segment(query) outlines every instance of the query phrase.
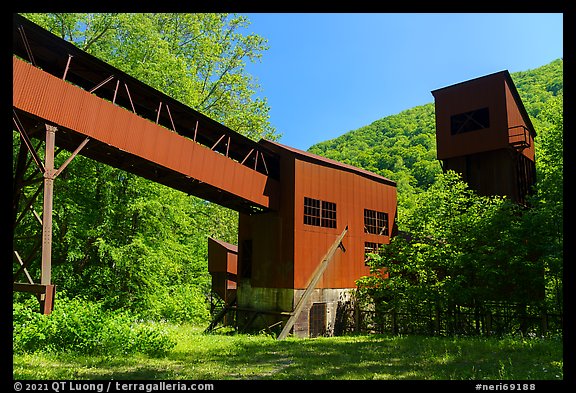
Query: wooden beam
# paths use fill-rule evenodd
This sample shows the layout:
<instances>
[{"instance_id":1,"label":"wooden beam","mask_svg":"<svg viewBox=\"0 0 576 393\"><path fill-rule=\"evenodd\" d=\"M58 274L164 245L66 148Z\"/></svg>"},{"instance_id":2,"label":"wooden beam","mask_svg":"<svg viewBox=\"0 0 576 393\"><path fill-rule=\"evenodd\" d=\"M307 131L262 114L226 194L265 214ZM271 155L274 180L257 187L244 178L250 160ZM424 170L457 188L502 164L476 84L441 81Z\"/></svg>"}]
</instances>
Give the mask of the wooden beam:
<instances>
[{"instance_id":1,"label":"wooden beam","mask_svg":"<svg viewBox=\"0 0 576 393\"><path fill-rule=\"evenodd\" d=\"M332 245L312 276L310 282L295 308L292 315L287 322L277 339L282 340L287 336L302 311L304 306L309 298L334 255L337 249L340 248L341 243L348 230L348 225L346 227L336 240Z\"/></svg>"}]
</instances>

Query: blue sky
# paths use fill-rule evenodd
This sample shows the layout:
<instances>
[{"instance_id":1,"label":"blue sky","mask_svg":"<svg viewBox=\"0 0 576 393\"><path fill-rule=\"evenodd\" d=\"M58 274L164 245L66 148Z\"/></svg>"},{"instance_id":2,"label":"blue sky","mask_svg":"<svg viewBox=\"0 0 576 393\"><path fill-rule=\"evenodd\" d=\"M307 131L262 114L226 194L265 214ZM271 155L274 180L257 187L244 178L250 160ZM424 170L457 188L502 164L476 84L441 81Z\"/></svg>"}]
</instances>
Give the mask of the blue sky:
<instances>
[{"instance_id":1,"label":"blue sky","mask_svg":"<svg viewBox=\"0 0 576 393\"><path fill-rule=\"evenodd\" d=\"M261 62L247 65L247 71L256 78L261 89L257 94L268 99L271 123L282 136L280 143L304 150L316 143L334 138L384 117L434 101L430 91L470 79L506 69L512 73L536 68L563 56L563 14L520 13L516 14L469 14L333 13L248 13L251 24L245 32L256 33L268 39L269 49L264 53Z\"/></svg>"}]
</instances>

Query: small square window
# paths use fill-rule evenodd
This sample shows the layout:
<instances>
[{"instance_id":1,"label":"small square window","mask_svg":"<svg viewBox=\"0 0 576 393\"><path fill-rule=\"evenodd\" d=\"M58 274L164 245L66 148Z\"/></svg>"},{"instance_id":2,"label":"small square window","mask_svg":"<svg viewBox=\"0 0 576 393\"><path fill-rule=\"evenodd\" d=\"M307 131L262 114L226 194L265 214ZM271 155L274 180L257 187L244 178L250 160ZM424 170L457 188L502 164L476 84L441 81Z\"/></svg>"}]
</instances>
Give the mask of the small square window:
<instances>
[{"instance_id":1,"label":"small square window","mask_svg":"<svg viewBox=\"0 0 576 393\"><path fill-rule=\"evenodd\" d=\"M336 228L336 204L331 202L322 201L322 219L321 226L329 228Z\"/></svg>"}]
</instances>

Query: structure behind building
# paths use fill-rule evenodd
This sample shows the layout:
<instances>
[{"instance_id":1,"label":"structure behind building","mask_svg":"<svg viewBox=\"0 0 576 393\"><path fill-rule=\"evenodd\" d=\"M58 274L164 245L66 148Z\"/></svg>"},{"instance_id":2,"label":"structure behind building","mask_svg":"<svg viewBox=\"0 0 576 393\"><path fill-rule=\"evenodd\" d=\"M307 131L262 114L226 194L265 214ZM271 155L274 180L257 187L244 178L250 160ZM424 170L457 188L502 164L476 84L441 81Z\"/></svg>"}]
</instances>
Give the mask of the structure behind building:
<instances>
[{"instance_id":1,"label":"structure behind building","mask_svg":"<svg viewBox=\"0 0 576 393\"><path fill-rule=\"evenodd\" d=\"M508 71L502 71L432 91L435 100L437 157L441 162L444 171L451 170L461 174L470 187L482 195L495 195L506 196L517 203L525 204L527 195L536 181L534 141L536 133L516 88Z\"/></svg>"},{"instance_id":2,"label":"structure behind building","mask_svg":"<svg viewBox=\"0 0 576 393\"><path fill-rule=\"evenodd\" d=\"M508 71L502 71L432 91L435 100L436 122L437 157L441 162L444 171L452 170L460 174L469 187L480 195L489 196L504 196L516 204L527 207L527 198L536 182L536 173L534 139L536 135L533 125L510 75ZM524 272L530 276L539 278L538 283L522 289L528 298L541 300L544 296L544 269L527 263ZM514 278L510 277L502 281L502 288L492 294L494 300L505 301L510 298L511 293L520 289L510 284ZM503 265L511 261L502 260Z\"/></svg>"}]
</instances>

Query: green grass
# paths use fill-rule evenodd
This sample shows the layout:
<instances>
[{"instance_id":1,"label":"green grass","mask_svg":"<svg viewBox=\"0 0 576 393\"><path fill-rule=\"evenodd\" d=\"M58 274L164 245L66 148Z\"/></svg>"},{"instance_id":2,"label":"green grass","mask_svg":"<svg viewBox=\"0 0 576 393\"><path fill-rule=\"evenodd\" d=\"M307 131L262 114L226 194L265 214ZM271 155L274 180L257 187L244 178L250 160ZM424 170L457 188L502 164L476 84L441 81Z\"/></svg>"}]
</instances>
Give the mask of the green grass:
<instances>
[{"instance_id":1,"label":"green grass","mask_svg":"<svg viewBox=\"0 0 576 393\"><path fill-rule=\"evenodd\" d=\"M561 380L563 376L562 343L561 339L483 338L442 338L438 337L366 335L309 339L289 338L281 342L264 335L250 335L202 334L202 328L183 325L170 327L170 333L178 342L177 346L162 358L139 354L120 357L101 356L80 356L69 353L44 353L18 354L13 357L13 379L113 379L118 380L141 379L199 380L248 379L299 379L408 380L485 380Z\"/></svg>"}]
</instances>

